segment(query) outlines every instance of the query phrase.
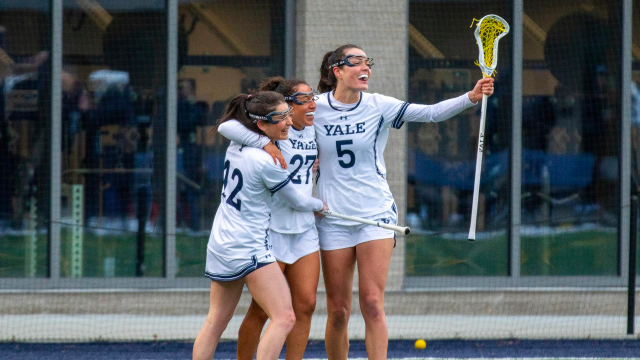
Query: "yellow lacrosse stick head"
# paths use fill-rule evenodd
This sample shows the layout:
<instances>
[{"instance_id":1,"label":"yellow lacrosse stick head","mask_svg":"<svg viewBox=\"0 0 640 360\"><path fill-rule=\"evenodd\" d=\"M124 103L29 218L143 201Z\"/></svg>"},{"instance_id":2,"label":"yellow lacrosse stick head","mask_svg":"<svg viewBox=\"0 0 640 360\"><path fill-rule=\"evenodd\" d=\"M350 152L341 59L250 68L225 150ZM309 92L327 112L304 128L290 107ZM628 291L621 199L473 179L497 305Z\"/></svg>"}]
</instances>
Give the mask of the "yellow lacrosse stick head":
<instances>
[{"instance_id":1,"label":"yellow lacrosse stick head","mask_svg":"<svg viewBox=\"0 0 640 360\"><path fill-rule=\"evenodd\" d=\"M509 24L502 18L496 15L491 14L485 16L478 21L474 34L479 48L479 59L478 64L482 71L484 77L491 77L494 73L497 66L498 54L498 41L508 33L510 29Z\"/></svg>"}]
</instances>

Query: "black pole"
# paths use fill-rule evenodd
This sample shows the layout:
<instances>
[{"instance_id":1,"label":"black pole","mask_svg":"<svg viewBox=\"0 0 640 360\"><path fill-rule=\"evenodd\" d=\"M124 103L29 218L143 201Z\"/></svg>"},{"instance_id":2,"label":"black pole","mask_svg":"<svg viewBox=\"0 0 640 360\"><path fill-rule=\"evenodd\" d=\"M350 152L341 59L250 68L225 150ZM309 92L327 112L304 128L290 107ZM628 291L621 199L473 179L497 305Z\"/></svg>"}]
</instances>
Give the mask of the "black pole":
<instances>
[{"instance_id":1,"label":"black pole","mask_svg":"<svg viewBox=\"0 0 640 360\"><path fill-rule=\"evenodd\" d=\"M634 194L631 198L631 213L629 249L629 261L628 284L628 303L627 334L633 335L634 333L635 303L636 279L637 244L637 233L638 197Z\"/></svg>"},{"instance_id":2,"label":"black pole","mask_svg":"<svg viewBox=\"0 0 640 360\"><path fill-rule=\"evenodd\" d=\"M142 186L138 188L138 199L137 216L138 224L136 258L136 277L140 277L144 276L145 269L144 258L144 251L146 231L147 213L148 213L147 204L148 200L147 187Z\"/></svg>"}]
</instances>

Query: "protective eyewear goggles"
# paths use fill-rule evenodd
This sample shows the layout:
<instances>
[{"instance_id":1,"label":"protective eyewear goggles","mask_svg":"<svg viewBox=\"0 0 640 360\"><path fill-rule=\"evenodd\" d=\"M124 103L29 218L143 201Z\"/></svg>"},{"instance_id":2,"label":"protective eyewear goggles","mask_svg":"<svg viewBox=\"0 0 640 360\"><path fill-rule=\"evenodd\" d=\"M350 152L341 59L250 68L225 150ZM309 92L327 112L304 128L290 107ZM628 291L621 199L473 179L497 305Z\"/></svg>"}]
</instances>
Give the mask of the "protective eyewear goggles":
<instances>
[{"instance_id":1,"label":"protective eyewear goggles","mask_svg":"<svg viewBox=\"0 0 640 360\"><path fill-rule=\"evenodd\" d=\"M308 92L297 92L295 93L290 96L285 97L285 101L290 101L298 105L303 105L308 103L312 101L316 101L320 98L319 97L315 91L312 91Z\"/></svg>"},{"instance_id":2,"label":"protective eyewear goggles","mask_svg":"<svg viewBox=\"0 0 640 360\"><path fill-rule=\"evenodd\" d=\"M330 69L334 67L339 66L345 65L351 67L360 65L364 62L370 68L374 65L373 58L360 55L348 55L342 60L333 64L329 67Z\"/></svg>"},{"instance_id":3,"label":"protective eyewear goggles","mask_svg":"<svg viewBox=\"0 0 640 360\"><path fill-rule=\"evenodd\" d=\"M266 121L272 124L277 124L282 121L287 119L290 116L294 114L293 109L290 105L287 110L283 111L273 111L269 113L264 116L255 115L248 112L247 113L250 118L252 118L254 123L257 123L258 120Z\"/></svg>"}]
</instances>

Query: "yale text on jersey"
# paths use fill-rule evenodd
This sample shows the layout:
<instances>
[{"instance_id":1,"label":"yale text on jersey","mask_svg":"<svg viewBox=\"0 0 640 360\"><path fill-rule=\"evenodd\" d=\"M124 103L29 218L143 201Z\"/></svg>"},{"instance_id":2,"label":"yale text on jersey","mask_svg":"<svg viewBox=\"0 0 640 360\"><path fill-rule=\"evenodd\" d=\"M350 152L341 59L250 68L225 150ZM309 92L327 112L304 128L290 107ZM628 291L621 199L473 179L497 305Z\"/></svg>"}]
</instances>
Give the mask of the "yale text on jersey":
<instances>
[{"instance_id":1,"label":"yale text on jersey","mask_svg":"<svg viewBox=\"0 0 640 360\"><path fill-rule=\"evenodd\" d=\"M353 124L335 125L323 125L326 131L326 136L334 136L356 134L365 132L364 122L360 123Z\"/></svg>"},{"instance_id":2,"label":"yale text on jersey","mask_svg":"<svg viewBox=\"0 0 640 360\"><path fill-rule=\"evenodd\" d=\"M294 150L313 150L317 148L316 144L317 143L313 140L307 142L293 139L290 136L289 140L291 143L293 151Z\"/></svg>"}]
</instances>

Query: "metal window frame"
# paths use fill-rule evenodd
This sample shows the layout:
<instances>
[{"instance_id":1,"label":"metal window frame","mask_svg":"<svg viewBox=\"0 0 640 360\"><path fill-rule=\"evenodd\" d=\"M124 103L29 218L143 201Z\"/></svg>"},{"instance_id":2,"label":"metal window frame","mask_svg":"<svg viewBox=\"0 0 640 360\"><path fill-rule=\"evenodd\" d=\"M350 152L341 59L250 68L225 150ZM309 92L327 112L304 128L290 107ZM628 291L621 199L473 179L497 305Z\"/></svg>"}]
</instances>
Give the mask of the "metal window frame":
<instances>
[{"instance_id":1,"label":"metal window frame","mask_svg":"<svg viewBox=\"0 0 640 360\"><path fill-rule=\"evenodd\" d=\"M296 33L295 29L296 23L296 0L285 0L285 27L284 72L284 78L291 78L295 77L295 62L296 40Z\"/></svg>"},{"instance_id":2,"label":"metal window frame","mask_svg":"<svg viewBox=\"0 0 640 360\"><path fill-rule=\"evenodd\" d=\"M167 281L172 281L177 273L176 252L177 173L177 145L176 141L177 129L177 107L178 97L177 93L178 81L178 0L166 0L167 22L167 57L166 61L167 67L166 86L167 90L166 119L167 123L166 130L166 143L165 186L166 197L164 212L165 216L164 227L164 276Z\"/></svg>"},{"instance_id":3,"label":"metal window frame","mask_svg":"<svg viewBox=\"0 0 640 360\"><path fill-rule=\"evenodd\" d=\"M521 39L523 39L523 22L524 0L513 0L513 23L511 27L512 37L512 107L510 167L511 187L510 200L510 222L508 231L509 237L508 243L510 251L508 260L509 266L509 276L513 278L519 278L521 271L521 232L520 228L521 222L521 196L522 190L521 186L522 168L522 83L523 69L523 47Z\"/></svg>"},{"instance_id":4,"label":"metal window frame","mask_svg":"<svg viewBox=\"0 0 640 360\"><path fill-rule=\"evenodd\" d=\"M629 263L630 229L631 183L631 148L632 144L631 133L631 107L632 49L632 14L633 0L621 0L622 35L621 64L620 80L621 84L621 109L620 150L619 177L620 175L619 232L619 275L628 279Z\"/></svg>"},{"instance_id":5,"label":"metal window frame","mask_svg":"<svg viewBox=\"0 0 640 360\"><path fill-rule=\"evenodd\" d=\"M50 4L51 10L51 71L50 108L51 128L49 141L50 145L50 169L49 180L50 190L48 238L49 242L48 261L48 277L54 281L60 278L61 268L61 187L61 176L62 120L62 96L61 92L62 60L63 0L51 0Z\"/></svg>"}]
</instances>

